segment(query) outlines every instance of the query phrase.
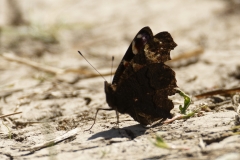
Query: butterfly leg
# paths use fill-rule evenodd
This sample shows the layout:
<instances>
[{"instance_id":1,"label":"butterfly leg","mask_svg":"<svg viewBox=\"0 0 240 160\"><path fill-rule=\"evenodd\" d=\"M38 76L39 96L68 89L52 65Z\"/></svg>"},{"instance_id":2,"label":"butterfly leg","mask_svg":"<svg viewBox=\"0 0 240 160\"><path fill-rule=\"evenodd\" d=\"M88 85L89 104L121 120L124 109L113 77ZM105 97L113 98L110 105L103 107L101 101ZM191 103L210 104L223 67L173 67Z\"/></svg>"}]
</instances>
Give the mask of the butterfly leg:
<instances>
[{"instance_id":1,"label":"butterfly leg","mask_svg":"<svg viewBox=\"0 0 240 160\"><path fill-rule=\"evenodd\" d=\"M119 128L119 114L117 110L115 110L116 112L117 124L117 128Z\"/></svg>"},{"instance_id":2,"label":"butterfly leg","mask_svg":"<svg viewBox=\"0 0 240 160\"><path fill-rule=\"evenodd\" d=\"M97 112L96 110L94 121L92 125L89 129L83 131L87 131L91 130L94 125L96 121L97 115L100 110L111 111L115 109L109 108L97 108ZM117 122L119 118L118 117L118 113L117 116Z\"/></svg>"}]
</instances>

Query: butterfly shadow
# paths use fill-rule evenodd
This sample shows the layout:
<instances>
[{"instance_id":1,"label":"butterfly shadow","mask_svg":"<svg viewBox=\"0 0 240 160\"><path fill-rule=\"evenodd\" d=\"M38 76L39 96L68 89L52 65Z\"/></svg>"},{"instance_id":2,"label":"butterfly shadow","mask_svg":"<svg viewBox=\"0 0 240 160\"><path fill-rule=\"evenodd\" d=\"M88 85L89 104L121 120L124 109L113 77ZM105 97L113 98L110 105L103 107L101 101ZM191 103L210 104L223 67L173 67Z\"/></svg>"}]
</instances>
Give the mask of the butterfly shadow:
<instances>
[{"instance_id":1,"label":"butterfly shadow","mask_svg":"<svg viewBox=\"0 0 240 160\"><path fill-rule=\"evenodd\" d=\"M144 134L149 127L144 127L144 126L140 124L130 126L121 128L112 128L106 131L99 132L95 134L88 138L88 140L92 140L101 137L105 139L120 138L127 137L125 138L133 139Z\"/></svg>"}]
</instances>

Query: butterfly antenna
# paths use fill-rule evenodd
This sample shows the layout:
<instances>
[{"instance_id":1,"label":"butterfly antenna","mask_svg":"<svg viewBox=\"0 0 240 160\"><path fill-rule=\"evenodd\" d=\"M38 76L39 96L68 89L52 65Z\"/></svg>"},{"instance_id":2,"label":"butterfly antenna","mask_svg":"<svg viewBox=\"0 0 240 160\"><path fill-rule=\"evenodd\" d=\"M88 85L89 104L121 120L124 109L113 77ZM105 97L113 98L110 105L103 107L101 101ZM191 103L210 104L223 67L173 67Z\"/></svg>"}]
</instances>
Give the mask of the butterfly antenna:
<instances>
[{"instance_id":1,"label":"butterfly antenna","mask_svg":"<svg viewBox=\"0 0 240 160\"><path fill-rule=\"evenodd\" d=\"M112 79L112 72L114 59L114 56L112 56L111 71L111 72L110 83Z\"/></svg>"},{"instance_id":2,"label":"butterfly antenna","mask_svg":"<svg viewBox=\"0 0 240 160\"><path fill-rule=\"evenodd\" d=\"M78 52L88 63L101 77L106 81L106 80L100 72L87 60L79 50Z\"/></svg>"}]
</instances>

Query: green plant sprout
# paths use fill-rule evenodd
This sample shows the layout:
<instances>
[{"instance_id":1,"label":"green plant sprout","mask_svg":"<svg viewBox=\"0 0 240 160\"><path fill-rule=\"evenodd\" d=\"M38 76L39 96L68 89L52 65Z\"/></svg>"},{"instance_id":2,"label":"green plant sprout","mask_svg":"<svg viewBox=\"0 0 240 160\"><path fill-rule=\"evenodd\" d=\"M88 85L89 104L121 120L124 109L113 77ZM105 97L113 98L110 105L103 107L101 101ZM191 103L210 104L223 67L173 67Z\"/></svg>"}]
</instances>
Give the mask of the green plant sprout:
<instances>
[{"instance_id":1,"label":"green plant sprout","mask_svg":"<svg viewBox=\"0 0 240 160\"><path fill-rule=\"evenodd\" d=\"M157 147L165 149L178 149L183 150L187 150L190 148L183 146L177 146L169 144L166 143L161 136L157 134L155 139L156 140L151 142Z\"/></svg>"},{"instance_id":2,"label":"green plant sprout","mask_svg":"<svg viewBox=\"0 0 240 160\"><path fill-rule=\"evenodd\" d=\"M184 108L183 111L185 114L179 114L170 119L165 120L163 123L167 124L171 123L176 120L185 119L187 119L193 116L201 110L203 109L207 110L208 106L206 104L202 104L199 106L198 107L198 108L190 112L186 112L185 108L187 109L189 105L189 103L187 107L181 107L181 104L179 108Z\"/></svg>"},{"instance_id":3,"label":"green plant sprout","mask_svg":"<svg viewBox=\"0 0 240 160\"><path fill-rule=\"evenodd\" d=\"M195 113L197 113L201 110L205 108L208 108L208 106L204 104L201 104L198 108L184 115L182 115L183 120L184 119L187 119L195 115Z\"/></svg>"},{"instance_id":4,"label":"green plant sprout","mask_svg":"<svg viewBox=\"0 0 240 160\"><path fill-rule=\"evenodd\" d=\"M179 89L175 89L179 91L178 93L180 93L178 94L184 98L184 104L183 108L181 104L179 107L181 115L182 114L186 114L186 111L189 106L191 102L191 100L190 96L189 96L185 93Z\"/></svg>"},{"instance_id":5,"label":"green plant sprout","mask_svg":"<svg viewBox=\"0 0 240 160\"><path fill-rule=\"evenodd\" d=\"M169 145L163 140L163 138L158 135L157 134L154 142L151 142L156 146L160 148L169 149L170 149Z\"/></svg>"},{"instance_id":6,"label":"green plant sprout","mask_svg":"<svg viewBox=\"0 0 240 160\"><path fill-rule=\"evenodd\" d=\"M176 120L183 119L187 119L195 115L196 112L197 114L200 110L205 109L209 108L208 107L207 105L203 104L201 105L196 109L190 112L187 112L187 110L191 103L191 99L190 96L189 96L185 93L179 89L177 88L176 90L178 91L179 95L183 97L184 99L184 106L180 105L179 108L181 114L174 117L170 119L168 119L165 121L163 122L166 124L170 123Z\"/></svg>"},{"instance_id":7,"label":"green plant sprout","mask_svg":"<svg viewBox=\"0 0 240 160\"><path fill-rule=\"evenodd\" d=\"M104 158L108 152L106 151L101 151L101 155L100 159Z\"/></svg>"},{"instance_id":8,"label":"green plant sprout","mask_svg":"<svg viewBox=\"0 0 240 160\"><path fill-rule=\"evenodd\" d=\"M195 113L198 113L202 107L207 107L204 105L202 106L198 109L192 111L188 113L187 114L187 110L191 103L191 99L190 96L185 93L179 89L176 89L179 91L179 95L183 97L184 99L184 106L180 105L179 108L181 114L182 114L181 118L183 119L187 119L195 115Z\"/></svg>"}]
</instances>

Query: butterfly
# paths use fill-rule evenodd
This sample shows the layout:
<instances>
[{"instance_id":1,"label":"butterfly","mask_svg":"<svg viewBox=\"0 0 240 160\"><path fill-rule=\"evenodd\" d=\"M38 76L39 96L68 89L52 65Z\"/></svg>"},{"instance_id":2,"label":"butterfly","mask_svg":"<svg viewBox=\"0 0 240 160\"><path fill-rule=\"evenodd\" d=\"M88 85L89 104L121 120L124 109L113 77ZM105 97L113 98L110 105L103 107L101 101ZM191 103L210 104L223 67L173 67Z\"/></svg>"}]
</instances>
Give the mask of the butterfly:
<instances>
[{"instance_id":1,"label":"butterfly","mask_svg":"<svg viewBox=\"0 0 240 160\"><path fill-rule=\"evenodd\" d=\"M113 78L112 83L104 82L104 86L106 97L106 101L110 108L104 110L115 110L117 114L117 120L119 124L118 113L130 115L133 119L143 125L148 125L158 120L162 119L171 118L172 116L170 112L174 106L173 102L167 97L176 94L177 82L175 76L175 72L168 66L164 62L171 60L170 55L170 51L174 49L177 45L170 34L165 31L154 35L149 27L143 27L137 34L132 41L121 61L117 69Z\"/></svg>"}]
</instances>

